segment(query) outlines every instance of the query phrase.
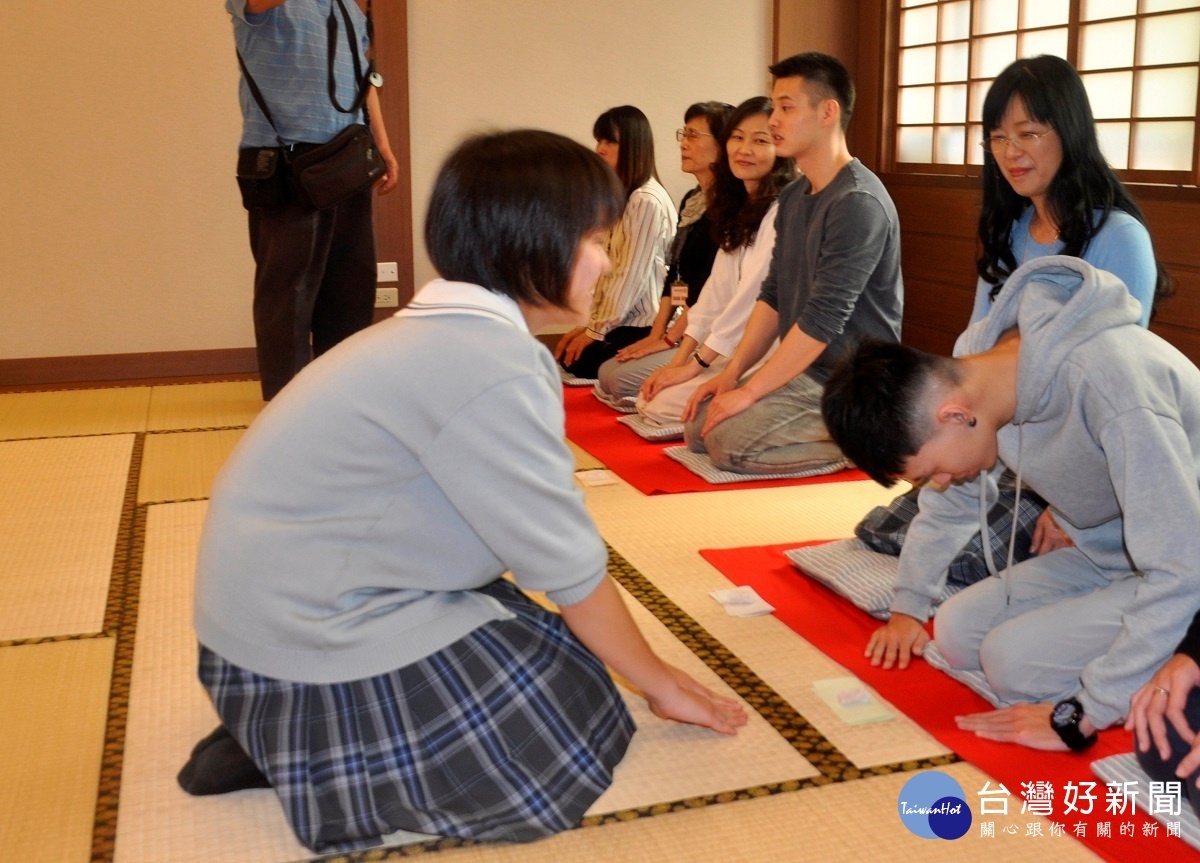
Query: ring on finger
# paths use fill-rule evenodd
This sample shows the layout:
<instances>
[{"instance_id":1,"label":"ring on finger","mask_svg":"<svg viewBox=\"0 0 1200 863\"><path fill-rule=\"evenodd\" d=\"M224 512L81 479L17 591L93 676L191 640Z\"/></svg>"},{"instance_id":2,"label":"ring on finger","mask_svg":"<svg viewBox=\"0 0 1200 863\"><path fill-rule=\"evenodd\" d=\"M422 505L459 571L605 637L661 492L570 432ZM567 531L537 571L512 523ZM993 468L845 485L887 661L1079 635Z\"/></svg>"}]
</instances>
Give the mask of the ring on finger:
<instances>
[{"instance_id":1,"label":"ring on finger","mask_svg":"<svg viewBox=\"0 0 1200 863\"><path fill-rule=\"evenodd\" d=\"M1168 696L1170 694L1169 690L1160 686L1153 686L1152 690L1157 693L1161 693Z\"/></svg>"}]
</instances>

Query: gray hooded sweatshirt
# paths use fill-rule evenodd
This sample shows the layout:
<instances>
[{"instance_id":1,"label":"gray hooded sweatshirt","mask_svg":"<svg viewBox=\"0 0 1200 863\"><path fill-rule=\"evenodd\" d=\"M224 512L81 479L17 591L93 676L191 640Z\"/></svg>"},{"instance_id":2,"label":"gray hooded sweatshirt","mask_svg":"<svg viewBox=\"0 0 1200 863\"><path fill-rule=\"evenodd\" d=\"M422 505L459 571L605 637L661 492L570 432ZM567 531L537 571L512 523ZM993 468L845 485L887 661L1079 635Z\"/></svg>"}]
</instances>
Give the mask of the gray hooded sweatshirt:
<instances>
[{"instance_id":1,"label":"gray hooded sweatshirt","mask_svg":"<svg viewBox=\"0 0 1200 863\"><path fill-rule=\"evenodd\" d=\"M954 556L980 527L980 506L996 500L996 476L1006 465L1049 503L1056 520L1086 556L1115 580L1136 571L1141 579L1118 636L1108 651L1082 669L1080 699L1086 714L1097 727L1107 727L1127 715L1131 696L1174 650L1200 604L1200 371L1173 346L1138 325L1141 307L1117 278L1075 257L1051 256L1029 261L1010 276L988 315L968 328L957 340L955 357L985 352L1013 325L1020 330L1016 410L1011 424L998 431L999 462L992 471L941 492L926 488L919 497L920 513L910 528L901 558L892 610L926 620ZM1047 632L1047 647L1052 650L1055 635Z\"/></svg>"}]
</instances>

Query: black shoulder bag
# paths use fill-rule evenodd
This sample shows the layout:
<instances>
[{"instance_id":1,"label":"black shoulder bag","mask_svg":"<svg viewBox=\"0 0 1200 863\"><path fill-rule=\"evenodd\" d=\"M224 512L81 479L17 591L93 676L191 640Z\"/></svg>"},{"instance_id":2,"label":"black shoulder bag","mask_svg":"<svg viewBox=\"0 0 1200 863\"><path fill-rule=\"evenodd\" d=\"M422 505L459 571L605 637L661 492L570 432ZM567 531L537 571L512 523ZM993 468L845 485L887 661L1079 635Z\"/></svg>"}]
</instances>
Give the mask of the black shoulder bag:
<instances>
[{"instance_id":1,"label":"black shoulder bag","mask_svg":"<svg viewBox=\"0 0 1200 863\"><path fill-rule=\"evenodd\" d=\"M278 207L288 202L291 193L315 210L330 208L371 186L387 172L371 132L365 100L374 75L373 62L369 62L366 76L362 71L355 31L343 0L335 0L344 20L358 89L357 97L349 108L343 108L337 99L334 70L338 24L331 4L328 22L328 93L334 108L341 113L354 114L361 109L364 122L349 125L327 142L295 154L284 144L264 99L238 51L238 61L253 98L276 133L280 146L242 148L239 152L237 176L245 208ZM368 2L368 38L373 36Z\"/></svg>"}]
</instances>

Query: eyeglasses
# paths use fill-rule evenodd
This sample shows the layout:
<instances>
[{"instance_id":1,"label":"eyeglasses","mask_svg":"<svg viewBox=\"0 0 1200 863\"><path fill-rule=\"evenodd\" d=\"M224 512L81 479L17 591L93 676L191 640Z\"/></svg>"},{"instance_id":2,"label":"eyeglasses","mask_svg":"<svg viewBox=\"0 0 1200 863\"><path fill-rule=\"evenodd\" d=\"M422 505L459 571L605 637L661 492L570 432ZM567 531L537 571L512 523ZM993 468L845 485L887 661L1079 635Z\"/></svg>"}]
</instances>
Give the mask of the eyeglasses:
<instances>
[{"instance_id":1,"label":"eyeglasses","mask_svg":"<svg viewBox=\"0 0 1200 863\"><path fill-rule=\"evenodd\" d=\"M685 127L677 129L675 135L677 141L682 143L685 139L691 141L695 141L701 137L712 137L712 134Z\"/></svg>"},{"instance_id":2,"label":"eyeglasses","mask_svg":"<svg viewBox=\"0 0 1200 863\"><path fill-rule=\"evenodd\" d=\"M1011 146L1023 152L1037 145L1041 139L1055 131L1053 128L1043 132L1037 132L1027 131L1021 132L1011 138L996 136L985 138L980 144L984 151L996 156L1000 155Z\"/></svg>"}]
</instances>

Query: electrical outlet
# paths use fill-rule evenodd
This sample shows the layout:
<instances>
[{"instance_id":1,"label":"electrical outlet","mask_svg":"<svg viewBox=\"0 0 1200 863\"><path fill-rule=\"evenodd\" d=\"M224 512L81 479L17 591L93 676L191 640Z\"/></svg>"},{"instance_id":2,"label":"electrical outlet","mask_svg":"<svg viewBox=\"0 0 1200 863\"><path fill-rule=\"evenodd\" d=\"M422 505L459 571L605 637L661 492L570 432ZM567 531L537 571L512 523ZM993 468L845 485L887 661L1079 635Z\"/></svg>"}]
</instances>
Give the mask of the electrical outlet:
<instances>
[{"instance_id":1,"label":"electrical outlet","mask_svg":"<svg viewBox=\"0 0 1200 863\"><path fill-rule=\"evenodd\" d=\"M398 267L397 262L379 262L377 265L377 282L385 283L398 281Z\"/></svg>"},{"instance_id":2,"label":"electrical outlet","mask_svg":"<svg viewBox=\"0 0 1200 863\"><path fill-rule=\"evenodd\" d=\"M392 307L398 307L398 288L392 287L390 288L377 288L376 293L375 308Z\"/></svg>"}]
</instances>

